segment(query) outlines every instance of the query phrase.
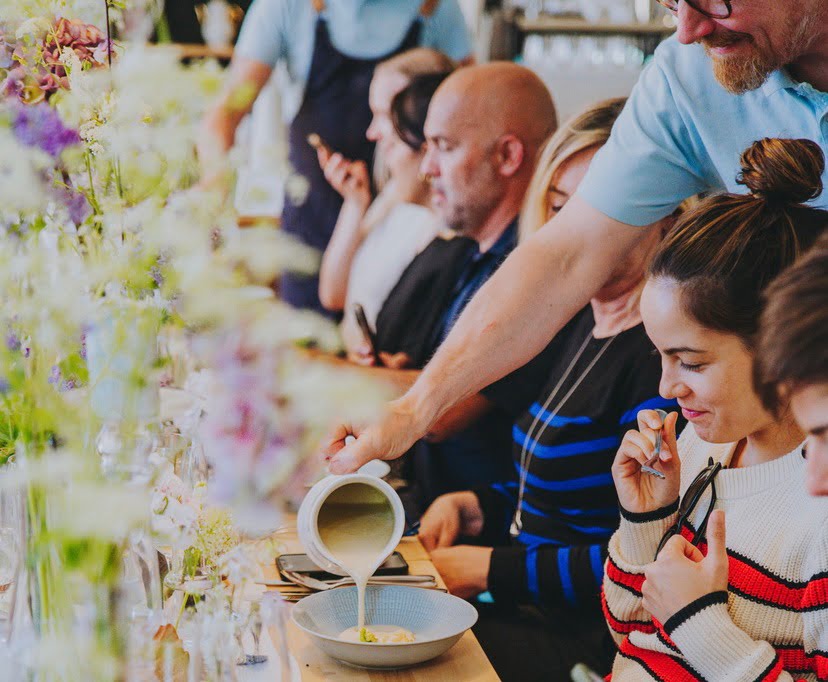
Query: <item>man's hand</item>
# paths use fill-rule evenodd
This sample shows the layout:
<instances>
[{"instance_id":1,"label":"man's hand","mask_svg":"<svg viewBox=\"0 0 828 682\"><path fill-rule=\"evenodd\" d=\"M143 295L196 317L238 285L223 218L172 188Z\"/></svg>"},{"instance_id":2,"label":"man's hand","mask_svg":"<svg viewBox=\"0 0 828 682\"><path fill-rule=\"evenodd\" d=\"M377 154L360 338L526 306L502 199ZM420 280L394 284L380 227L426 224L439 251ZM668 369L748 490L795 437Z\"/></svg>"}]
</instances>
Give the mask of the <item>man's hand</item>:
<instances>
[{"instance_id":1,"label":"man's hand","mask_svg":"<svg viewBox=\"0 0 828 682\"><path fill-rule=\"evenodd\" d=\"M449 547L455 544L459 536L476 537L482 532L483 524L483 514L476 495L470 491L463 491L440 496L432 503L422 517L418 536L425 549L430 552L435 549Z\"/></svg>"},{"instance_id":2,"label":"man's hand","mask_svg":"<svg viewBox=\"0 0 828 682\"><path fill-rule=\"evenodd\" d=\"M463 545L454 547L437 549L431 552L430 557L435 567L443 579L450 593L464 599L472 598L488 589L488 575L493 548Z\"/></svg>"},{"instance_id":3,"label":"man's hand","mask_svg":"<svg viewBox=\"0 0 828 682\"><path fill-rule=\"evenodd\" d=\"M351 473L367 462L376 459L390 460L402 456L418 440L424 436L434 416L423 407L415 407L405 396L390 403L384 416L376 423L366 428L350 424L343 424L337 427L331 436L324 450L329 470L333 474ZM346 445L345 438L350 435L355 436L356 440Z\"/></svg>"},{"instance_id":4,"label":"man's hand","mask_svg":"<svg viewBox=\"0 0 828 682\"><path fill-rule=\"evenodd\" d=\"M642 586L643 606L657 620L662 624L686 606L709 593L727 590L729 570L725 539L725 519L723 510L714 510L710 517L707 529L708 550L707 557L680 535L672 537L661 551L657 559L645 569L645 581Z\"/></svg>"}]
</instances>

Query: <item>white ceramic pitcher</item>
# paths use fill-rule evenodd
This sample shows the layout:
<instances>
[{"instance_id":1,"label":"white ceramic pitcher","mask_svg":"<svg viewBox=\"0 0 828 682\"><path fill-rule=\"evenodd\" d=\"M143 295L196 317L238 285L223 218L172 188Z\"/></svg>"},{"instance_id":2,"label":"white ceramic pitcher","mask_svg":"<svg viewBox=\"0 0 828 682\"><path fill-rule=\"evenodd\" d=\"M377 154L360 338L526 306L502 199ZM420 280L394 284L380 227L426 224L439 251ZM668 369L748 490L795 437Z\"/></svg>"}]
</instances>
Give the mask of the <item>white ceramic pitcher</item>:
<instances>
[{"instance_id":1,"label":"white ceramic pitcher","mask_svg":"<svg viewBox=\"0 0 828 682\"><path fill-rule=\"evenodd\" d=\"M388 499L394 518L393 531L374 569L378 568L393 552L399 543L404 531L405 517L403 506L399 496L389 484L373 476L358 473L338 476L330 475L315 484L306 495L299 509L297 520L297 528L299 537L309 558L322 569L332 574L346 576L347 572L339 565L321 539L318 529L319 513L332 493L344 486L356 484L363 484L375 489Z\"/></svg>"}]
</instances>

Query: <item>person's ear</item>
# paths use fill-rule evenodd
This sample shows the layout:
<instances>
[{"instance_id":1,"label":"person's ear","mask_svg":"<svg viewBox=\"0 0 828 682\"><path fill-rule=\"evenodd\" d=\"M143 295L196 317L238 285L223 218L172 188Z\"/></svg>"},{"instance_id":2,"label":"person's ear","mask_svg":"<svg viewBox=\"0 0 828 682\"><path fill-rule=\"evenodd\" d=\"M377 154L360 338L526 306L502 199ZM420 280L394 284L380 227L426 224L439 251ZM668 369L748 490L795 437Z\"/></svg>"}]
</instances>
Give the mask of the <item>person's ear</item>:
<instances>
[{"instance_id":1,"label":"person's ear","mask_svg":"<svg viewBox=\"0 0 828 682\"><path fill-rule=\"evenodd\" d=\"M672 230L681 214L681 212L677 209L676 211L659 221L656 225L659 241L667 236L668 233Z\"/></svg>"},{"instance_id":2,"label":"person's ear","mask_svg":"<svg viewBox=\"0 0 828 682\"><path fill-rule=\"evenodd\" d=\"M523 164L526 154L526 150L523 142L516 136L512 134L507 134L500 137L497 142L495 150L495 160L498 171L503 177L512 177L519 171Z\"/></svg>"}]
</instances>

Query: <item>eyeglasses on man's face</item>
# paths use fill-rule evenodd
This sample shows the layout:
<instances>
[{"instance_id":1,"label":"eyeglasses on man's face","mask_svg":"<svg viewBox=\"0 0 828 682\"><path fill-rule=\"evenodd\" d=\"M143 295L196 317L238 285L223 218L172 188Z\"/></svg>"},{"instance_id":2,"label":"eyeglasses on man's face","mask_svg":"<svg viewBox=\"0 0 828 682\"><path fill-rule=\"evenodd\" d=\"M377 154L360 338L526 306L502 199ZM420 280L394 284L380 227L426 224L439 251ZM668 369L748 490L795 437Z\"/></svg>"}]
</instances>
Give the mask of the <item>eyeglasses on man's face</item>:
<instances>
[{"instance_id":1,"label":"eyeglasses on man's face","mask_svg":"<svg viewBox=\"0 0 828 682\"><path fill-rule=\"evenodd\" d=\"M726 19L732 14L731 0L658 0L659 3L674 13L678 12L679 3L683 1L690 7L697 12L709 18L718 19Z\"/></svg>"}]
</instances>

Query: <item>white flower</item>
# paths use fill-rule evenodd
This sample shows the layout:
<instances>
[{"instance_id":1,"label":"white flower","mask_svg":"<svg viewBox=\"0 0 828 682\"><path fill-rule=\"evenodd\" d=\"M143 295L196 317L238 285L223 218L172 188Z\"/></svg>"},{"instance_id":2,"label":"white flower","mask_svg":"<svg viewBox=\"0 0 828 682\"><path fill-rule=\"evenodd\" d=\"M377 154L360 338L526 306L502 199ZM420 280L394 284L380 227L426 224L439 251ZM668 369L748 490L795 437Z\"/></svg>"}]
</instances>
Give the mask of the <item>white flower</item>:
<instances>
[{"instance_id":1,"label":"white flower","mask_svg":"<svg viewBox=\"0 0 828 682\"><path fill-rule=\"evenodd\" d=\"M232 261L240 263L251 274L254 282L271 283L278 273L288 270L309 274L318 270L320 257L319 252L302 244L293 238L271 227L251 227L242 229L237 228L224 234L225 243L223 249L224 255Z\"/></svg>"},{"instance_id":2,"label":"white flower","mask_svg":"<svg viewBox=\"0 0 828 682\"><path fill-rule=\"evenodd\" d=\"M90 482L80 482L72 484L64 490L55 491L50 501L54 504L54 529L72 538L92 538L104 541L121 542L126 538L131 530L140 526L147 520L148 496L146 491L134 486L128 486L108 481L97 484Z\"/></svg>"},{"instance_id":3,"label":"white flower","mask_svg":"<svg viewBox=\"0 0 828 682\"><path fill-rule=\"evenodd\" d=\"M51 159L47 154L38 149L21 145L9 130L0 126L0 204L5 210L20 213L45 211L48 198L42 173L51 165Z\"/></svg>"},{"instance_id":4,"label":"white flower","mask_svg":"<svg viewBox=\"0 0 828 682\"><path fill-rule=\"evenodd\" d=\"M34 39L42 39L51 27L51 22L43 16L36 16L23 21L19 26L15 32L16 39L22 39L31 35Z\"/></svg>"},{"instance_id":5,"label":"white flower","mask_svg":"<svg viewBox=\"0 0 828 682\"><path fill-rule=\"evenodd\" d=\"M256 558L255 550L249 545L241 544L218 557L218 565L221 575L226 576L231 583L235 585L239 585L246 580L255 580L259 575L259 567Z\"/></svg>"},{"instance_id":6,"label":"white flower","mask_svg":"<svg viewBox=\"0 0 828 682\"><path fill-rule=\"evenodd\" d=\"M198 516L197 509L172 497L160 495L153 496L152 509L153 513L151 522L152 530L158 539L160 544L168 544L179 549L183 549L192 545L196 537L196 527Z\"/></svg>"}]
</instances>

